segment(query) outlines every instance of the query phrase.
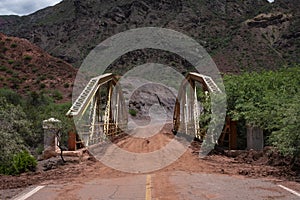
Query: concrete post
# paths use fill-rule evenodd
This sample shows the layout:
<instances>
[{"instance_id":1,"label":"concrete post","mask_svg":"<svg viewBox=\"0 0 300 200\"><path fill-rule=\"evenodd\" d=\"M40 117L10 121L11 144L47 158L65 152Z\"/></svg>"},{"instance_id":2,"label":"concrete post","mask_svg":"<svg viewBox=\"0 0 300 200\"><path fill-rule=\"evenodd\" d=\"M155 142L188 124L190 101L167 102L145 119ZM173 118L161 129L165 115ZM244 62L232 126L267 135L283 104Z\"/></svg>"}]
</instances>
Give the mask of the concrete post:
<instances>
[{"instance_id":1,"label":"concrete post","mask_svg":"<svg viewBox=\"0 0 300 200\"><path fill-rule=\"evenodd\" d=\"M263 150L264 144L263 130L257 127L249 126L247 126L247 149L259 150Z\"/></svg>"},{"instance_id":2,"label":"concrete post","mask_svg":"<svg viewBox=\"0 0 300 200\"><path fill-rule=\"evenodd\" d=\"M56 156L58 151L59 151L59 147L57 145L57 138L56 134L61 128L61 121L53 118L49 118L51 119L45 120L43 121L44 139L44 145L43 158L46 159Z\"/></svg>"}]
</instances>

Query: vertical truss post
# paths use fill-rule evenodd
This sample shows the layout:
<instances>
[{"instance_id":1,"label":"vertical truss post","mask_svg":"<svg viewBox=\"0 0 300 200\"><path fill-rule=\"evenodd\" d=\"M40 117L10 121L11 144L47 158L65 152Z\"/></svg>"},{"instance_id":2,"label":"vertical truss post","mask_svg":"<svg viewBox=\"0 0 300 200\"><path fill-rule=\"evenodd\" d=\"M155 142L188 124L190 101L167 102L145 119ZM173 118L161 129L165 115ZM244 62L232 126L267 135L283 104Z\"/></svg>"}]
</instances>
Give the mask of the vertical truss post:
<instances>
[{"instance_id":1,"label":"vertical truss post","mask_svg":"<svg viewBox=\"0 0 300 200\"><path fill-rule=\"evenodd\" d=\"M195 84L195 80L194 83L194 98L193 107L194 113L193 111L194 119L194 123L195 135L198 139L200 136L200 123L199 125L200 119L200 112L198 104L197 93L196 85Z\"/></svg>"},{"instance_id":2,"label":"vertical truss post","mask_svg":"<svg viewBox=\"0 0 300 200\"><path fill-rule=\"evenodd\" d=\"M122 130L127 130L128 114L126 107L126 105L125 101L122 100L123 96L122 97L122 92L120 89L119 93L120 92L119 94L121 98L120 100L119 98L119 101L121 106L119 108L121 112L121 116L120 116L122 127L121 126Z\"/></svg>"},{"instance_id":3,"label":"vertical truss post","mask_svg":"<svg viewBox=\"0 0 300 200\"><path fill-rule=\"evenodd\" d=\"M119 96L120 98L119 93L118 87L115 87L115 89L117 89L116 93L117 97L115 98L117 98L116 103L116 116L115 120L116 130L118 130L119 124L119 108L120 110L119 101Z\"/></svg>"},{"instance_id":4,"label":"vertical truss post","mask_svg":"<svg viewBox=\"0 0 300 200\"><path fill-rule=\"evenodd\" d=\"M173 128L173 133L177 133L180 125L180 101L177 97L174 110L173 123L174 127Z\"/></svg>"},{"instance_id":5,"label":"vertical truss post","mask_svg":"<svg viewBox=\"0 0 300 200\"><path fill-rule=\"evenodd\" d=\"M112 89L112 84L110 81L108 84L108 91L107 102L105 111L104 124L104 131L106 135L109 135L110 131L111 114L111 105Z\"/></svg>"},{"instance_id":6,"label":"vertical truss post","mask_svg":"<svg viewBox=\"0 0 300 200\"><path fill-rule=\"evenodd\" d=\"M88 146L93 139L94 137L95 128L95 124L97 116L97 100L95 96L93 100L91 103L91 110L92 114L90 127L89 130L89 138L86 142L86 146Z\"/></svg>"},{"instance_id":7,"label":"vertical truss post","mask_svg":"<svg viewBox=\"0 0 300 200\"><path fill-rule=\"evenodd\" d=\"M190 99L189 100L189 130L196 138L197 134L197 128L195 122L196 124L196 120L198 117L196 115L196 110L195 103L197 103L197 98L195 98L195 80L191 79L189 81L189 91L190 91L189 95Z\"/></svg>"},{"instance_id":8,"label":"vertical truss post","mask_svg":"<svg viewBox=\"0 0 300 200\"><path fill-rule=\"evenodd\" d=\"M184 109L183 107L184 111L184 119L185 129L185 133L188 134L188 118L189 114L188 103L187 90L185 90L184 95L185 93L184 102Z\"/></svg>"},{"instance_id":9,"label":"vertical truss post","mask_svg":"<svg viewBox=\"0 0 300 200\"><path fill-rule=\"evenodd\" d=\"M194 118L194 92L195 80L194 82L191 78L189 81L189 93L190 91L189 95L189 99L188 103L189 101L188 107L189 105L189 122L193 122Z\"/></svg>"},{"instance_id":10,"label":"vertical truss post","mask_svg":"<svg viewBox=\"0 0 300 200\"><path fill-rule=\"evenodd\" d=\"M102 107L101 106L101 88L100 86L95 96L96 98L96 104L97 108L96 113L96 122L97 122L95 126L96 132L97 133L96 138L96 142L100 142L101 140L101 124L100 122L102 121L101 112Z\"/></svg>"}]
</instances>

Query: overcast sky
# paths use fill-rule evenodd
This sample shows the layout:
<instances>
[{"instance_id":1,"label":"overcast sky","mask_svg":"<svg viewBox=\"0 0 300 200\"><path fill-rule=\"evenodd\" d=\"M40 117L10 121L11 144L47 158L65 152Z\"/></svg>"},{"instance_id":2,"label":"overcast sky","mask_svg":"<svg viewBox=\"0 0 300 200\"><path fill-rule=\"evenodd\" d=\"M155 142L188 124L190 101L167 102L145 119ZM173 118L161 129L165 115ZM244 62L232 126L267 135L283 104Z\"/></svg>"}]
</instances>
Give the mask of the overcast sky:
<instances>
[{"instance_id":1,"label":"overcast sky","mask_svg":"<svg viewBox=\"0 0 300 200\"><path fill-rule=\"evenodd\" d=\"M11 14L18 15L27 15L39 10L48 6L52 6L62 1L63 0L0 0L0 15L13 15ZM273 2L275 0L268 0L269 2Z\"/></svg>"},{"instance_id":2,"label":"overcast sky","mask_svg":"<svg viewBox=\"0 0 300 200\"><path fill-rule=\"evenodd\" d=\"M27 15L32 13L45 7L54 5L62 1L63 0L0 0L0 15L13 15L11 14L18 15Z\"/></svg>"}]
</instances>

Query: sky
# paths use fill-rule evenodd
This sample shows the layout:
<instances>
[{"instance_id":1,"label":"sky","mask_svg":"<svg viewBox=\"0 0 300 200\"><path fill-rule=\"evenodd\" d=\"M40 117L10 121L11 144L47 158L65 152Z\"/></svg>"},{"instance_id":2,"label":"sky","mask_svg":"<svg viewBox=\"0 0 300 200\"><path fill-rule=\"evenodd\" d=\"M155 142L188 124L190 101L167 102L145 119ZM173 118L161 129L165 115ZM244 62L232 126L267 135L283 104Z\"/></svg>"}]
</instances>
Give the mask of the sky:
<instances>
[{"instance_id":1,"label":"sky","mask_svg":"<svg viewBox=\"0 0 300 200\"><path fill-rule=\"evenodd\" d=\"M62 1L63 0L0 0L0 15L18 15L22 16L23 15L27 15L32 13L43 8L50 6L52 6Z\"/></svg>"},{"instance_id":2,"label":"sky","mask_svg":"<svg viewBox=\"0 0 300 200\"><path fill-rule=\"evenodd\" d=\"M63 0L0 0L0 15L18 15L22 16L23 15L27 15L32 13L43 8L50 6L52 6L62 1ZM268 0L270 3L274 1L275 0Z\"/></svg>"}]
</instances>

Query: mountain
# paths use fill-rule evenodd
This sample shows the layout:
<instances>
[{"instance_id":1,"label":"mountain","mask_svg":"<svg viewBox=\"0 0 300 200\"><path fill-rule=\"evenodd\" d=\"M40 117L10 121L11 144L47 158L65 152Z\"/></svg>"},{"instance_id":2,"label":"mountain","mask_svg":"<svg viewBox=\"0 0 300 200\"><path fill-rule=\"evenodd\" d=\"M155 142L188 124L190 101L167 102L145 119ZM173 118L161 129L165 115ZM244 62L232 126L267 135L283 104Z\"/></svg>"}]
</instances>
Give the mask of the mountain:
<instances>
[{"instance_id":1,"label":"mountain","mask_svg":"<svg viewBox=\"0 0 300 200\"><path fill-rule=\"evenodd\" d=\"M222 72L228 72L237 73L243 70L277 69L282 66L300 62L300 19L299 15L300 1L288 0L277 0L273 3L269 3L265 0L190 0L186 1L180 0L116 0L112 1L98 0L65 0L55 6L46 8L30 15L21 17L15 16L0 16L0 31L11 36L26 38L52 55L62 59L78 68L86 56L95 46L107 38L117 33L134 28L151 26L169 28L184 33L198 41L211 55ZM115 67L122 69L125 60L129 61L129 65L137 64L135 59L140 56L141 52L133 52L124 56L114 63ZM142 51L142 55L146 56L141 62L155 59L155 55L161 55L154 51ZM180 68L185 62L175 56L176 65ZM165 61L168 56L165 52L160 60Z\"/></svg>"},{"instance_id":2,"label":"mountain","mask_svg":"<svg viewBox=\"0 0 300 200\"><path fill-rule=\"evenodd\" d=\"M0 33L0 88L8 87L17 91L21 94L26 94L31 91L42 91L48 94L58 101L65 101L71 99L72 90L72 86L76 73L76 69L69 64L62 60L51 56L43 50L35 45L31 44L28 40L15 37L9 37Z\"/></svg>"}]
</instances>

